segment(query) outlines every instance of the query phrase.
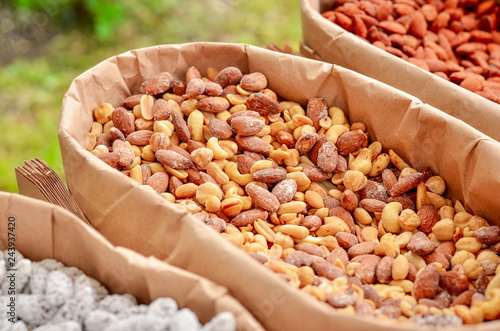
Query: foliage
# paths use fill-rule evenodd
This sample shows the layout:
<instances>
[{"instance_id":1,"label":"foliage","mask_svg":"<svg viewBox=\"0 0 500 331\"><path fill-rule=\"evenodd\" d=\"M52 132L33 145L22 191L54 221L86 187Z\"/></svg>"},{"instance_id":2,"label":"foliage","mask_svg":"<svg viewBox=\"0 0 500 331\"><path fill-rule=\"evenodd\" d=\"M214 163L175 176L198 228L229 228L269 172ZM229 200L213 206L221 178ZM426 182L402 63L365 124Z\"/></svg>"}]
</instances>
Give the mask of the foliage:
<instances>
[{"instance_id":1,"label":"foliage","mask_svg":"<svg viewBox=\"0 0 500 331\"><path fill-rule=\"evenodd\" d=\"M0 68L0 97L3 102L0 119L0 190L16 192L17 186L13 168L23 165L24 160L39 157L43 159L62 176L63 172L57 136L58 123L62 99L72 80L87 69L109 57L132 49L154 45L200 41L247 43L265 47L267 43L278 43L285 42L297 49L301 34L298 0L213 0L209 1L189 0L132 1L92 0L15 0L14 3L28 10L40 10L35 6L45 5L46 10L55 3L60 5L58 12L62 21L53 20L57 24L56 34L47 42L29 41L39 47L34 54L19 54L16 59ZM67 21L72 14L66 8L76 8L81 15L87 13L86 19L93 24L90 28ZM42 25L39 29L49 29L48 25ZM120 9L109 9L114 4Z\"/></svg>"}]
</instances>

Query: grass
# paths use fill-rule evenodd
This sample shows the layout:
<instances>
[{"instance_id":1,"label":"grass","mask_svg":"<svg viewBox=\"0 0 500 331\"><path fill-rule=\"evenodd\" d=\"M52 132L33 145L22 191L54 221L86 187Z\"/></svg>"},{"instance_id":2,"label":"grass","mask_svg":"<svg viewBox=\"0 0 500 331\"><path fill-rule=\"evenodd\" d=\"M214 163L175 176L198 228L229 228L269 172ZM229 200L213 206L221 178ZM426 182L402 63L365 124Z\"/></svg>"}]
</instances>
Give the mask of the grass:
<instances>
[{"instance_id":1,"label":"grass","mask_svg":"<svg viewBox=\"0 0 500 331\"><path fill-rule=\"evenodd\" d=\"M64 176L57 135L58 124L62 99L72 80L82 72L109 57L133 49L155 45L202 41L246 43L264 47L269 43L287 43L297 50L301 36L299 0L255 0L251 1L237 0L217 0L211 1L185 0L141 1L123 1L125 8L125 23L116 30L111 42L101 43L90 33L75 30L65 33L59 32L45 44L37 49L36 56L22 53L11 62L0 68L0 96L3 106L0 119L0 191L17 192L14 168L23 164L24 160L39 157L45 160L59 175Z\"/></svg>"}]
</instances>

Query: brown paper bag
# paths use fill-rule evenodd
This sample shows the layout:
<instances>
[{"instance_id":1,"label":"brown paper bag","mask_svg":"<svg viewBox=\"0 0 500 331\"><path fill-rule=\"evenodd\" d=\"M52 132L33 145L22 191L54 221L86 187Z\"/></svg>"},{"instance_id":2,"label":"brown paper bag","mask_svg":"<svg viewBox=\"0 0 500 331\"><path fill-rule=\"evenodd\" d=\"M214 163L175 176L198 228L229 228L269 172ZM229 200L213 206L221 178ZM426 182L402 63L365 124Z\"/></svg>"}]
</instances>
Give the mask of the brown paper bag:
<instances>
[{"instance_id":1,"label":"brown paper bag","mask_svg":"<svg viewBox=\"0 0 500 331\"><path fill-rule=\"evenodd\" d=\"M365 75L402 90L439 109L463 121L496 140L500 142L500 131L497 126L500 121L500 105L488 100L457 85L444 80L378 48L322 17L321 13L331 8L336 0L301 0L301 13L303 36L305 44L315 50L322 59L327 62L337 64Z\"/></svg>"},{"instance_id":2,"label":"brown paper bag","mask_svg":"<svg viewBox=\"0 0 500 331\"><path fill-rule=\"evenodd\" d=\"M262 71L268 78L269 86L283 98L305 104L309 98L317 96L324 97L329 106L335 105L345 110L352 121L362 121L367 125L371 139L381 141L385 148L392 148L420 171L428 165L448 182L448 194L463 201L472 212L482 215L492 222L500 224L500 201L490 193L500 190L500 144L462 122L417 100L407 94L341 67L246 45L207 43L194 43L179 45L168 45L130 51L102 62L75 79L64 99L59 132L59 136L66 177L70 190L91 223L114 243L130 248L145 255L154 255L172 264L206 277L229 288L232 294L269 330L318 330L322 329L381 330L417 329L413 327L343 315L303 293L281 282L275 275L190 215L172 207L162 199L104 163L82 148L83 136L91 129L93 108L106 101L118 106L126 96L137 93L140 84L146 77L162 71L170 71L176 79L183 79L189 66L194 66L204 73L209 66L221 69L227 66L237 66L244 72ZM499 326L499 322L481 325L478 330L489 330Z\"/></svg>"},{"instance_id":3,"label":"brown paper bag","mask_svg":"<svg viewBox=\"0 0 500 331\"><path fill-rule=\"evenodd\" d=\"M50 258L57 260L68 266L75 266L103 284L113 293L129 293L135 296L139 302L147 304L159 297L170 297L177 301L179 307L187 307L196 313L202 323L206 323L219 312L230 311L235 315L239 330L263 330L256 320L233 298L227 293L227 289L197 275L162 262L153 257L146 258L126 248L114 247L98 233L65 209L37 200L19 195L0 192L0 213L3 226L0 227L0 249L5 250L8 246L8 222L14 220L15 247L26 257L34 261Z\"/></svg>"}]
</instances>

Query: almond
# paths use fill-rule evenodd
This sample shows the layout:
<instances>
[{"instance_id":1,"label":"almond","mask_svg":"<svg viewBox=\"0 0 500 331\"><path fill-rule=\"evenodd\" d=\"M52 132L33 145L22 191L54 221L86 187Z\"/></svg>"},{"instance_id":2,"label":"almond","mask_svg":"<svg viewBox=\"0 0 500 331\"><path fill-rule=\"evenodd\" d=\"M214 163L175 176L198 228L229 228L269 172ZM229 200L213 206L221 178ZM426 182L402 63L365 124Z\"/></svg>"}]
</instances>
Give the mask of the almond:
<instances>
[{"instance_id":1,"label":"almond","mask_svg":"<svg viewBox=\"0 0 500 331\"><path fill-rule=\"evenodd\" d=\"M286 256L285 261L285 262L295 266L299 268L303 266L310 266L312 262L311 256L307 253L302 251L293 251Z\"/></svg>"},{"instance_id":2,"label":"almond","mask_svg":"<svg viewBox=\"0 0 500 331\"><path fill-rule=\"evenodd\" d=\"M218 84L213 82L207 81L205 84L204 94L208 96L214 96L212 97L221 96L223 93L223 88Z\"/></svg>"},{"instance_id":3,"label":"almond","mask_svg":"<svg viewBox=\"0 0 500 331\"><path fill-rule=\"evenodd\" d=\"M453 301L451 307L459 305L470 306L472 298L472 297L476 292L472 290L467 290L458 295Z\"/></svg>"},{"instance_id":4,"label":"almond","mask_svg":"<svg viewBox=\"0 0 500 331\"><path fill-rule=\"evenodd\" d=\"M437 291L439 283L440 277L438 270L435 264L430 264L425 267L417 276L415 280L413 289L412 293L414 297L418 300L422 298L433 298Z\"/></svg>"},{"instance_id":5,"label":"almond","mask_svg":"<svg viewBox=\"0 0 500 331\"><path fill-rule=\"evenodd\" d=\"M480 242L487 245L491 245L500 242L500 226L489 226L481 228L480 228L474 231L474 232L473 236Z\"/></svg>"},{"instance_id":6,"label":"almond","mask_svg":"<svg viewBox=\"0 0 500 331\"><path fill-rule=\"evenodd\" d=\"M322 171L319 167L308 167L303 169L303 173L308 177L308 179L314 182L318 182L327 180L331 178L332 177L332 173L326 173Z\"/></svg>"},{"instance_id":7,"label":"almond","mask_svg":"<svg viewBox=\"0 0 500 331\"><path fill-rule=\"evenodd\" d=\"M240 85L243 89L248 91L255 92L265 89L267 86L267 79L265 75L259 72L255 72L245 75L241 78Z\"/></svg>"},{"instance_id":8,"label":"almond","mask_svg":"<svg viewBox=\"0 0 500 331\"><path fill-rule=\"evenodd\" d=\"M185 94L186 92L186 83L182 81L178 80L174 80L173 85L173 91L175 95L181 96Z\"/></svg>"},{"instance_id":9,"label":"almond","mask_svg":"<svg viewBox=\"0 0 500 331\"><path fill-rule=\"evenodd\" d=\"M381 260L377 267L376 272L377 279L379 283L383 284L387 284L392 278L392 270L394 261L394 257L388 256L384 256Z\"/></svg>"},{"instance_id":10,"label":"almond","mask_svg":"<svg viewBox=\"0 0 500 331\"><path fill-rule=\"evenodd\" d=\"M221 233L226 229L227 224L225 220L218 217L211 217L206 220L206 224L211 227L218 232Z\"/></svg>"},{"instance_id":11,"label":"almond","mask_svg":"<svg viewBox=\"0 0 500 331\"><path fill-rule=\"evenodd\" d=\"M357 208L358 204L358 199L354 192L351 190L346 189L343 193L341 197L341 201L344 208L349 211L352 212Z\"/></svg>"},{"instance_id":12,"label":"almond","mask_svg":"<svg viewBox=\"0 0 500 331\"><path fill-rule=\"evenodd\" d=\"M423 173L413 173L401 179L396 183L391 187L393 188L388 189L389 195L393 197L398 196L416 187L420 182L424 181L425 177Z\"/></svg>"},{"instance_id":13,"label":"almond","mask_svg":"<svg viewBox=\"0 0 500 331\"><path fill-rule=\"evenodd\" d=\"M301 251L311 255L314 255L324 259L328 258L326 253L322 248L314 244L309 243L305 242L301 242L303 243L299 243L294 247L297 251Z\"/></svg>"},{"instance_id":14,"label":"almond","mask_svg":"<svg viewBox=\"0 0 500 331\"><path fill-rule=\"evenodd\" d=\"M403 35L407 33L407 29L402 25L394 21L382 21L381 23L380 21L379 27L383 29L385 31L389 33L395 33Z\"/></svg>"},{"instance_id":15,"label":"almond","mask_svg":"<svg viewBox=\"0 0 500 331\"><path fill-rule=\"evenodd\" d=\"M240 69L235 67L226 67L220 71L214 79L214 82L218 84L222 87L224 88L229 85L237 85L240 81L242 79L243 75Z\"/></svg>"},{"instance_id":16,"label":"almond","mask_svg":"<svg viewBox=\"0 0 500 331\"><path fill-rule=\"evenodd\" d=\"M260 119L260 115L258 112L250 110L243 110L245 111L240 111L230 115L227 119L226 121L230 126L231 124L233 119L237 117L244 116L249 116L258 119Z\"/></svg>"},{"instance_id":17,"label":"almond","mask_svg":"<svg viewBox=\"0 0 500 331\"><path fill-rule=\"evenodd\" d=\"M166 192L169 184L169 176L164 172L158 172L150 176L146 183L148 185L154 189L157 193L162 193Z\"/></svg>"},{"instance_id":18,"label":"almond","mask_svg":"<svg viewBox=\"0 0 500 331\"><path fill-rule=\"evenodd\" d=\"M120 130L115 127L112 127L110 130L109 134L110 136L110 142L114 142L116 140L120 140L125 141L126 139L124 135Z\"/></svg>"},{"instance_id":19,"label":"almond","mask_svg":"<svg viewBox=\"0 0 500 331\"><path fill-rule=\"evenodd\" d=\"M398 202L402 204L403 208L404 209L408 209L415 210L415 205L412 200L408 197L404 196L397 196L395 197L391 197L386 200L387 203L394 202Z\"/></svg>"},{"instance_id":20,"label":"almond","mask_svg":"<svg viewBox=\"0 0 500 331\"><path fill-rule=\"evenodd\" d=\"M201 173L198 169L194 168L187 168L189 169L185 169L188 175L188 178L189 182L193 183L196 185L200 185L204 183L205 182L201 175Z\"/></svg>"},{"instance_id":21,"label":"almond","mask_svg":"<svg viewBox=\"0 0 500 331\"><path fill-rule=\"evenodd\" d=\"M281 204L291 201L295 195L297 191L297 184L295 180L291 179L286 179L276 184L272 191L272 194L275 195Z\"/></svg>"},{"instance_id":22,"label":"almond","mask_svg":"<svg viewBox=\"0 0 500 331\"><path fill-rule=\"evenodd\" d=\"M413 35L420 38L424 38L426 34L428 26L426 19L423 13L418 11L417 11L413 13L413 19L410 30ZM437 18L437 14L436 12L436 16Z\"/></svg>"},{"instance_id":23,"label":"almond","mask_svg":"<svg viewBox=\"0 0 500 331\"><path fill-rule=\"evenodd\" d=\"M335 236L340 246L345 249L349 249L351 247L357 244L358 244L358 240L356 236L352 234L345 232L338 232Z\"/></svg>"},{"instance_id":24,"label":"almond","mask_svg":"<svg viewBox=\"0 0 500 331\"><path fill-rule=\"evenodd\" d=\"M379 200L385 202L387 202L389 196L386 189L383 185L378 183L374 181L368 180L366 186L361 190L360 191L360 198L363 199L374 199Z\"/></svg>"},{"instance_id":25,"label":"almond","mask_svg":"<svg viewBox=\"0 0 500 331\"><path fill-rule=\"evenodd\" d=\"M263 154L265 155L269 155L270 150L268 144L263 141L260 137L254 136L245 137L237 135L235 138L235 140L239 147L245 150L251 151L257 153Z\"/></svg>"},{"instance_id":26,"label":"almond","mask_svg":"<svg viewBox=\"0 0 500 331\"><path fill-rule=\"evenodd\" d=\"M376 272L377 266L381 259L381 258L375 255L371 255L364 259L361 263L356 269L355 274L356 277L360 278L363 284L374 284L376 279Z\"/></svg>"},{"instance_id":27,"label":"almond","mask_svg":"<svg viewBox=\"0 0 500 331\"><path fill-rule=\"evenodd\" d=\"M232 224L238 227L244 227L250 224L253 224L256 220L260 219L262 220L266 220L268 216L268 212L260 209L250 209L252 210L245 211L241 213L235 217L231 220L231 224Z\"/></svg>"},{"instance_id":28,"label":"almond","mask_svg":"<svg viewBox=\"0 0 500 331\"><path fill-rule=\"evenodd\" d=\"M253 158L247 155L243 154L237 156L237 160L238 170L241 174L250 174L250 170L255 161Z\"/></svg>"},{"instance_id":29,"label":"almond","mask_svg":"<svg viewBox=\"0 0 500 331\"><path fill-rule=\"evenodd\" d=\"M150 144L150 140L154 133L153 131L147 130L139 130L133 132L128 135L126 139L130 144L140 146L144 146Z\"/></svg>"},{"instance_id":30,"label":"almond","mask_svg":"<svg viewBox=\"0 0 500 331\"><path fill-rule=\"evenodd\" d=\"M176 145L171 144L165 149L173 151L183 156L192 162L193 160L193 159L190 153L184 149Z\"/></svg>"},{"instance_id":31,"label":"almond","mask_svg":"<svg viewBox=\"0 0 500 331\"><path fill-rule=\"evenodd\" d=\"M270 168L268 169L263 169L256 171L252 174L253 180L268 184L280 182L286 179L287 172L285 170L278 168Z\"/></svg>"},{"instance_id":32,"label":"almond","mask_svg":"<svg viewBox=\"0 0 500 331\"><path fill-rule=\"evenodd\" d=\"M240 116L233 118L231 122L231 126L234 131L237 135L244 136L251 136L256 134L262 130L265 126L265 123L259 118L248 116Z\"/></svg>"},{"instance_id":33,"label":"almond","mask_svg":"<svg viewBox=\"0 0 500 331\"><path fill-rule=\"evenodd\" d=\"M152 95L155 95L163 93L170 89L173 85L173 79L170 73L166 72L163 72L156 75L150 77L142 83L140 89L140 93Z\"/></svg>"},{"instance_id":34,"label":"almond","mask_svg":"<svg viewBox=\"0 0 500 331\"><path fill-rule=\"evenodd\" d=\"M245 188L246 192L250 197L255 205L267 211L272 212L277 211L280 205L279 201L272 193L256 184L250 183Z\"/></svg>"},{"instance_id":35,"label":"almond","mask_svg":"<svg viewBox=\"0 0 500 331\"><path fill-rule=\"evenodd\" d=\"M205 145L204 144L190 139L187 143L186 149L188 153L192 153L194 150L205 147Z\"/></svg>"},{"instance_id":36,"label":"almond","mask_svg":"<svg viewBox=\"0 0 500 331\"><path fill-rule=\"evenodd\" d=\"M326 279L333 280L337 278L345 276L345 274L343 270L335 265L324 260L313 260L311 266L318 276L328 278Z\"/></svg>"},{"instance_id":37,"label":"almond","mask_svg":"<svg viewBox=\"0 0 500 331\"><path fill-rule=\"evenodd\" d=\"M185 169L194 167L194 163L188 158L174 151L170 150L160 149L155 153L156 159L162 163L163 165L168 166L174 169Z\"/></svg>"},{"instance_id":38,"label":"almond","mask_svg":"<svg viewBox=\"0 0 500 331\"><path fill-rule=\"evenodd\" d=\"M220 140L229 139L232 135L232 129L230 125L223 121L215 118L216 119L211 119L209 123L209 130L212 135L213 136Z\"/></svg>"},{"instance_id":39,"label":"almond","mask_svg":"<svg viewBox=\"0 0 500 331\"><path fill-rule=\"evenodd\" d=\"M457 295L469 289L469 285L468 279L465 274L454 271L448 271L440 274L440 286L445 290L452 294Z\"/></svg>"},{"instance_id":40,"label":"almond","mask_svg":"<svg viewBox=\"0 0 500 331\"><path fill-rule=\"evenodd\" d=\"M323 198L324 206L330 210L337 207L342 207L342 205L341 201L328 195Z\"/></svg>"},{"instance_id":41,"label":"almond","mask_svg":"<svg viewBox=\"0 0 500 331\"><path fill-rule=\"evenodd\" d=\"M266 116L271 115L278 114L282 111L281 107L278 102L267 95L262 93L252 93L247 100L246 105L248 109L253 110L257 112L262 116Z\"/></svg>"},{"instance_id":42,"label":"almond","mask_svg":"<svg viewBox=\"0 0 500 331\"><path fill-rule=\"evenodd\" d=\"M353 290L348 290L348 291L341 293L336 293L327 295L326 302L329 304L334 308L338 309L339 308L345 308L349 306L355 306L357 302L357 294L358 293Z\"/></svg>"},{"instance_id":43,"label":"almond","mask_svg":"<svg viewBox=\"0 0 500 331\"><path fill-rule=\"evenodd\" d=\"M125 107L131 109L135 106L140 104L141 97L145 94L137 94L127 97L123 102L123 107Z\"/></svg>"},{"instance_id":44,"label":"almond","mask_svg":"<svg viewBox=\"0 0 500 331\"><path fill-rule=\"evenodd\" d=\"M436 245L434 242L430 241L428 237L422 232L417 232L412 235L412 236L407 246L407 249L412 252L420 255L424 255L429 254L432 252L436 249Z\"/></svg>"},{"instance_id":45,"label":"almond","mask_svg":"<svg viewBox=\"0 0 500 331\"><path fill-rule=\"evenodd\" d=\"M316 130L320 130L320 125L319 123L322 118L328 115L328 108L326 103L324 99L320 98L312 98L308 100L306 115L312 120L313 124L312 124Z\"/></svg>"},{"instance_id":46,"label":"almond","mask_svg":"<svg viewBox=\"0 0 500 331\"><path fill-rule=\"evenodd\" d=\"M114 127L121 131L125 136L135 131L134 117L132 113L121 107L113 109L112 115L112 119Z\"/></svg>"},{"instance_id":47,"label":"almond","mask_svg":"<svg viewBox=\"0 0 500 331\"><path fill-rule=\"evenodd\" d=\"M385 169L382 173L382 179L387 192L391 190L393 187L398 181L396 176L392 170L390 169Z\"/></svg>"},{"instance_id":48,"label":"almond","mask_svg":"<svg viewBox=\"0 0 500 331\"><path fill-rule=\"evenodd\" d=\"M205 111L211 113L219 113L224 111L228 109L230 105L228 100L224 98L220 97L209 97L202 99L197 102L197 108L203 111Z\"/></svg>"},{"instance_id":49,"label":"almond","mask_svg":"<svg viewBox=\"0 0 500 331\"><path fill-rule=\"evenodd\" d=\"M325 172L334 172L337 166L338 156L337 148L334 143L330 141L325 141L327 142L323 143L319 149L317 159L317 164L320 169Z\"/></svg>"},{"instance_id":50,"label":"almond","mask_svg":"<svg viewBox=\"0 0 500 331\"><path fill-rule=\"evenodd\" d=\"M343 156L339 155L338 155L337 159L337 163L335 172L339 173L344 172L347 170L347 162L345 158Z\"/></svg>"},{"instance_id":51,"label":"almond","mask_svg":"<svg viewBox=\"0 0 500 331\"><path fill-rule=\"evenodd\" d=\"M316 143L310 152L310 160L315 164L317 164L319 151L322 146L326 141L327 143L326 136L323 134L318 134L318 138Z\"/></svg>"},{"instance_id":52,"label":"almond","mask_svg":"<svg viewBox=\"0 0 500 331\"><path fill-rule=\"evenodd\" d=\"M314 232L319 229L319 228L322 224L322 221L318 216L314 215L305 216L300 225L307 228L310 232Z\"/></svg>"},{"instance_id":53,"label":"almond","mask_svg":"<svg viewBox=\"0 0 500 331\"><path fill-rule=\"evenodd\" d=\"M199 78L192 78L187 84L186 91L185 93L188 98L195 98L201 95L205 92L205 82Z\"/></svg>"},{"instance_id":54,"label":"almond","mask_svg":"<svg viewBox=\"0 0 500 331\"><path fill-rule=\"evenodd\" d=\"M377 243L373 242L363 242L355 245L351 247L347 250L348 257L352 259L357 256L372 254L374 250L377 245Z\"/></svg>"},{"instance_id":55,"label":"almond","mask_svg":"<svg viewBox=\"0 0 500 331\"><path fill-rule=\"evenodd\" d=\"M367 140L367 136L360 130L354 130L352 131L345 132L340 135L337 140L336 145L338 149L338 153L343 156L343 155L347 155L355 151L363 145Z\"/></svg>"},{"instance_id":56,"label":"almond","mask_svg":"<svg viewBox=\"0 0 500 331\"><path fill-rule=\"evenodd\" d=\"M444 269L449 269L450 265L450 263L448 259L441 253L435 250L431 253L427 255L422 256L424 260L427 264L430 264L436 262L440 263Z\"/></svg>"},{"instance_id":57,"label":"almond","mask_svg":"<svg viewBox=\"0 0 500 331\"><path fill-rule=\"evenodd\" d=\"M192 66L187 70L186 75L186 83L189 84L191 80L196 79L201 79L201 74L198 69L193 66Z\"/></svg>"},{"instance_id":58,"label":"almond","mask_svg":"<svg viewBox=\"0 0 500 331\"><path fill-rule=\"evenodd\" d=\"M157 100L156 100L153 106L153 115L154 121L168 120L170 118L171 114L171 107L169 103L163 99L159 99Z\"/></svg>"},{"instance_id":59,"label":"almond","mask_svg":"<svg viewBox=\"0 0 500 331\"><path fill-rule=\"evenodd\" d=\"M300 154L305 154L311 150L316 142L319 136L315 133L306 132L305 134L300 137L297 141L294 148L298 150Z\"/></svg>"},{"instance_id":60,"label":"almond","mask_svg":"<svg viewBox=\"0 0 500 331\"><path fill-rule=\"evenodd\" d=\"M375 308L379 308L382 306L383 302L380 296L373 286L368 285L364 285L360 288L362 288L364 294L364 298L368 300L371 300L375 306Z\"/></svg>"},{"instance_id":61,"label":"almond","mask_svg":"<svg viewBox=\"0 0 500 331\"><path fill-rule=\"evenodd\" d=\"M111 140L109 136L107 134L103 133L99 135L96 140L96 146L101 145L105 145L103 146L110 147L111 145Z\"/></svg>"},{"instance_id":62,"label":"almond","mask_svg":"<svg viewBox=\"0 0 500 331\"><path fill-rule=\"evenodd\" d=\"M379 200L373 199L362 199L359 203L360 206L366 210L370 212L382 212L382 211L387 204L387 203L384 202Z\"/></svg>"},{"instance_id":63,"label":"almond","mask_svg":"<svg viewBox=\"0 0 500 331\"><path fill-rule=\"evenodd\" d=\"M421 220L421 223L418 229L426 234L432 233L432 229L439 219L439 216L437 208L433 205L431 204L427 204L422 206L420 210L418 211L417 216L419 216Z\"/></svg>"},{"instance_id":64,"label":"almond","mask_svg":"<svg viewBox=\"0 0 500 331\"><path fill-rule=\"evenodd\" d=\"M134 151L130 148L129 144L121 140L115 140L113 143L113 153L118 155L119 157L118 164L125 166L131 165L134 161L135 157Z\"/></svg>"},{"instance_id":65,"label":"almond","mask_svg":"<svg viewBox=\"0 0 500 331\"><path fill-rule=\"evenodd\" d=\"M337 259L341 261L345 267L346 266L347 266L349 262L349 258L347 252L342 248L338 247L331 251L327 258L327 261L333 264Z\"/></svg>"},{"instance_id":66,"label":"almond","mask_svg":"<svg viewBox=\"0 0 500 331\"><path fill-rule=\"evenodd\" d=\"M114 168L116 168L120 167L118 164L118 160L119 162L120 158L119 154L112 152L114 153L102 153L97 155L97 157L108 165Z\"/></svg>"}]
</instances>

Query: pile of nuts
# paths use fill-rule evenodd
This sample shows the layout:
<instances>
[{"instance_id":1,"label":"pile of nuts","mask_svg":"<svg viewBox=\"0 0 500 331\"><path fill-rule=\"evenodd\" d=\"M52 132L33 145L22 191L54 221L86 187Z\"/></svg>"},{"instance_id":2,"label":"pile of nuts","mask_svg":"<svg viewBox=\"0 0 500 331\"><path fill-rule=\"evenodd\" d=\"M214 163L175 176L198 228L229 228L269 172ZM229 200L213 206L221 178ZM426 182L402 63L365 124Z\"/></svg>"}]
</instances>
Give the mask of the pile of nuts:
<instances>
[{"instance_id":1,"label":"pile of nuts","mask_svg":"<svg viewBox=\"0 0 500 331\"><path fill-rule=\"evenodd\" d=\"M306 110L298 103L279 100L275 92L267 88L267 76L257 72L244 75L236 66L218 70L209 67L205 78L192 66L186 73L186 82L174 79L167 71L149 78L141 85L140 94L127 97L120 108L105 103L95 109L92 131L85 136L84 147L103 161L179 208L186 210L217 231L226 239L278 274L284 281L343 312L429 325L452 325L476 323L500 318L500 226L491 226L481 217L467 212L459 201L454 202L442 196L446 188L444 180L427 169L420 171L414 169L392 150L384 152L380 141L369 142L366 126L361 122L349 123L342 109L328 106L321 97L310 98Z\"/></svg>"},{"instance_id":2,"label":"pile of nuts","mask_svg":"<svg viewBox=\"0 0 500 331\"><path fill-rule=\"evenodd\" d=\"M0 330L9 331L25 331L29 330L40 331L127 331L140 330L171 331L196 330L203 331L236 330L236 323L234 315L228 312L219 313L209 322L202 326L194 312L187 308L178 310L177 302L170 298L158 298L149 305L138 305L136 298L129 294L120 295L111 293L96 280L87 276L78 268L65 266L56 260L50 259L34 262L27 259L19 252L11 250L0 252L0 282L1 286L0 305ZM12 310L12 287L16 290L16 299ZM11 321L13 310L16 314L17 322ZM16 263L12 269L9 265L15 259ZM15 269L15 281L11 276Z\"/></svg>"},{"instance_id":3,"label":"pile of nuts","mask_svg":"<svg viewBox=\"0 0 500 331\"><path fill-rule=\"evenodd\" d=\"M500 104L500 35L498 21L499 9L494 0L481 1L475 0L338 0L333 9L322 13L324 17L345 29L369 41L375 46L467 89Z\"/></svg>"}]
</instances>

